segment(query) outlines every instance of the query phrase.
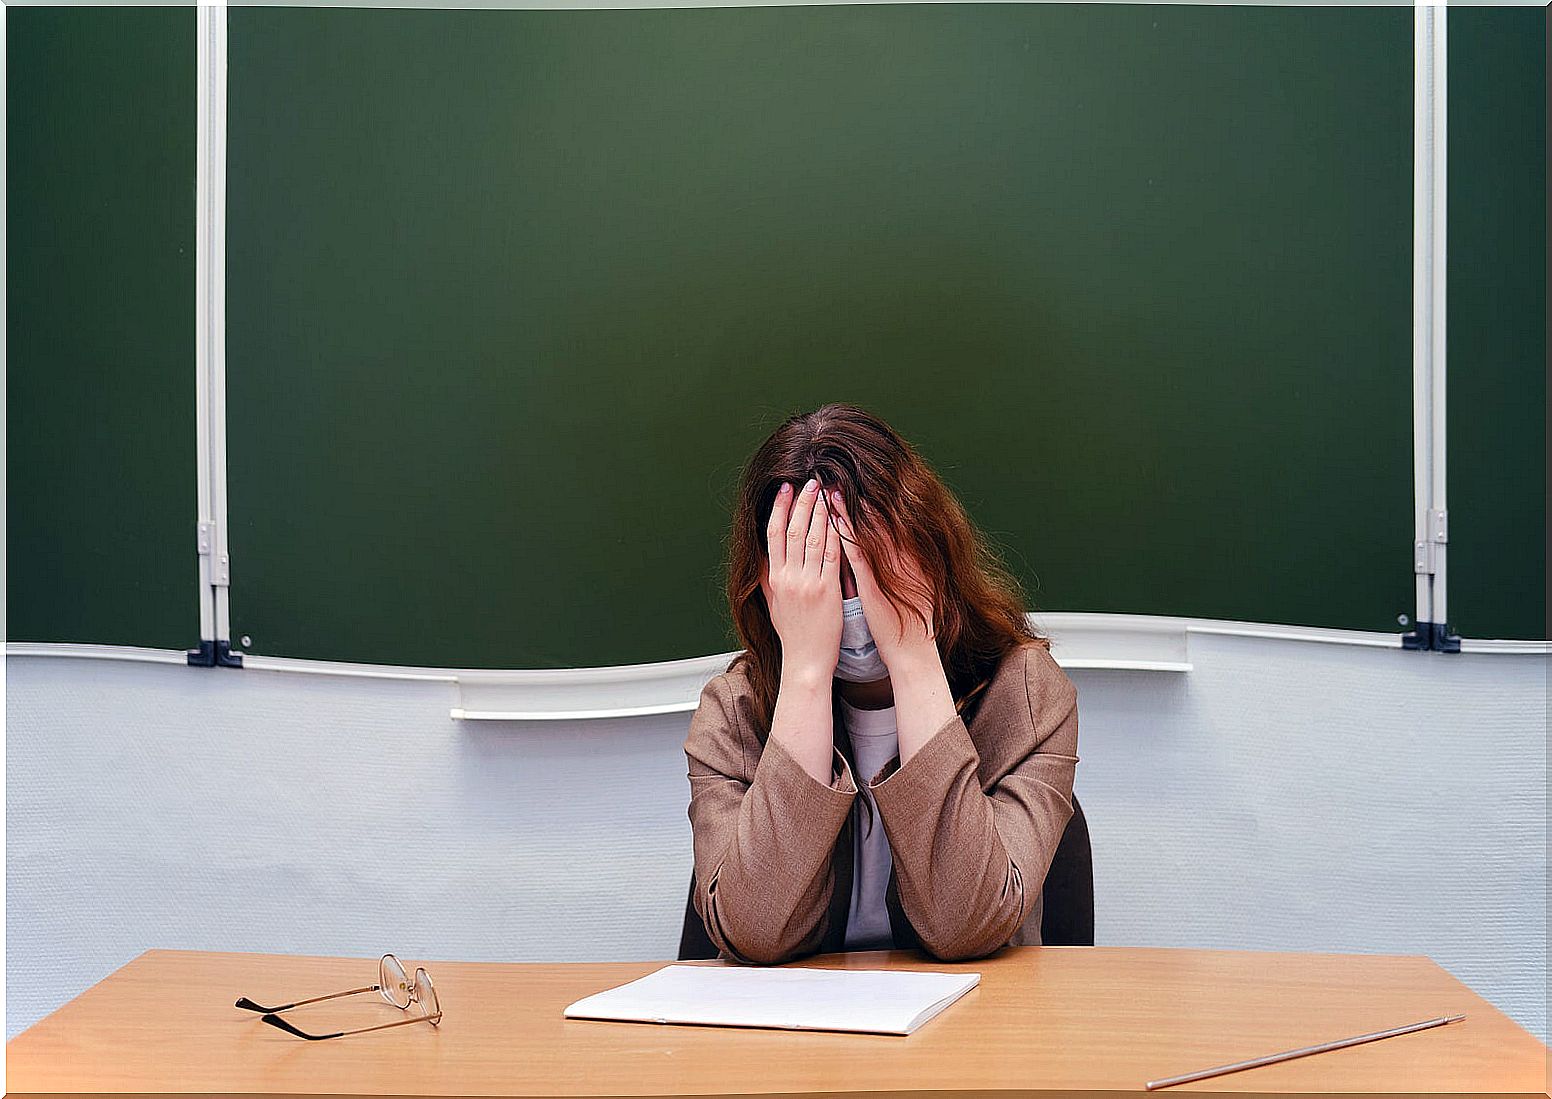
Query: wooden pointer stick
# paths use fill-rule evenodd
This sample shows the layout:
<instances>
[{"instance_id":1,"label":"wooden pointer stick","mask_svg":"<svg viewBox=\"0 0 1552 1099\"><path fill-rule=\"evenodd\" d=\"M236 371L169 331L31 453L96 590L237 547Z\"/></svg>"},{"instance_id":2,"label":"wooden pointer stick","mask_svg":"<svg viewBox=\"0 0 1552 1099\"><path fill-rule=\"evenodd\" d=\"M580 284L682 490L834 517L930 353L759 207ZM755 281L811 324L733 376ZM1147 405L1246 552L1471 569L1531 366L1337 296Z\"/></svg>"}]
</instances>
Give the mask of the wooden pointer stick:
<instances>
[{"instance_id":1,"label":"wooden pointer stick","mask_svg":"<svg viewBox=\"0 0 1552 1099\"><path fill-rule=\"evenodd\" d=\"M1378 1032L1337 1040L1317 1045L1275 1054L1146 1083L1145 1090L1153 1090L1204 1079L1387 1038L1443 1025L1464 1019L1464 1013L1427 1020Z\"/></svg>"}]
</instances>

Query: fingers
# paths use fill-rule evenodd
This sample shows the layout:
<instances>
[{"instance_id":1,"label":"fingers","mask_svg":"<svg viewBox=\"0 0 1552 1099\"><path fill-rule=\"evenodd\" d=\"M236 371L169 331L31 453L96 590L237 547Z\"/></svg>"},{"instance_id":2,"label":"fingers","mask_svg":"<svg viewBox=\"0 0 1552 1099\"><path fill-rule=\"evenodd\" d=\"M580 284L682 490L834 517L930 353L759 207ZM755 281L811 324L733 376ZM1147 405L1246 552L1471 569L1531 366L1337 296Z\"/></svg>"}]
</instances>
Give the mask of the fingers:
<instances>
[{"instance_id":1,"label":"fingers","mask_svg":"<svg viewBox=\"0 0 1552 1099\"><path fill-rule=\"evenodd\" d=\"M825 502L823 492L816 487L815 498L810 525L804 544L804 572L817 577L823 575L823 566L830 528L829 509Z\"/></svg>"},{"instance_id":2,"label":"fingers","mask_svg":"<svg viewBox=\"0 0 1552 1099\"><path fill-rule=\"evenodd\" d=\"M822 534L816 542L812 541L819 532L813 528L815 516L815 504L818 493L816 479L810 478L792 505L786 532L785 565L799 569L805 568L808 555L807 548L813 546L813 555L817 557L818 545L822 545Z\"/></svg>"},{"instance_id":3,"label":"fingers","mask_svg":"<svg viewBox=\"0 0 1552 1099\"><path fill-rule=\"evenodd\" d=\"M842 554L840 537L838 528L833 520L825 523L826 534L821 567L821 579L826 587L839 585ZM830 509L826 507L826 515L830 515Z\"/></svg>"},{"instance_id":4,"label":"fingers","mask_svg":"<svg viewBox=\"0 0 1552 1099\"><path fill-rule=\"evenodd\" d=\"M826 578L826 560L831 574L838 572L840 559L839 535L830 519L830 506L816 479L810 478L800 491L794 494L792 486L784 481L780 487L767 524L767 557L771 573L790 567Z\"/></svg>"},{"instance_id":5,"label":"fingers","mask_svg":"<svg viewBox=\"0 0 1552 1099\"><path fill-rule=\"evenodd\" d=\"M786 564L786 534L788 526L792 495L791 486L783 481L778 491L767 526L767 554L772 570L778 570Z\"/></svg>"},{"instance_id":6,"label":"fingers","mask_svg":"<svg viewBox=\"0 0 1552 1099\"><path fill-rule=\"evenodd\" d=\"M864 554L855 541L853 530L845 513L845 502L838 492L831 492L828 497L843 535L842 544L867 613L887 605L894 613L896 621L903 625L908 608L924 616L930 635L934 604L929 582L923 572L918 559L893 540L885 538L877 550L912 590L901 597L903 602L884 596Z\"/></svg>"},{"instance_id":7,"label":"fingers","mask_svg":"<svg viewBox=\"0 0 1552 1099\"><path fill-rule=\"evenodd\" d=\"M840 542L848 564L852 572L858 595L863 601L865 613L871 608L879 608L886 602L893 606L892 601L886 600L878 586L867 559L856 542L854 532L845 513L845 503L839 491L832 491L827 496L840 531Z\"/></svg>"},{"instance_id":8,"label":"fingers","mask_svg":"<svg viewBox=\"0 0 1552 1099\"><path fill-rule=\"evenodd\" d=\"M839 490L833 490L827 495L842 535L841 542L847 560L860 587L865 582L871 582L872 577L866 560L856 545L854 535L846 514L844 500Z\"/></svg>"}]
</instances>

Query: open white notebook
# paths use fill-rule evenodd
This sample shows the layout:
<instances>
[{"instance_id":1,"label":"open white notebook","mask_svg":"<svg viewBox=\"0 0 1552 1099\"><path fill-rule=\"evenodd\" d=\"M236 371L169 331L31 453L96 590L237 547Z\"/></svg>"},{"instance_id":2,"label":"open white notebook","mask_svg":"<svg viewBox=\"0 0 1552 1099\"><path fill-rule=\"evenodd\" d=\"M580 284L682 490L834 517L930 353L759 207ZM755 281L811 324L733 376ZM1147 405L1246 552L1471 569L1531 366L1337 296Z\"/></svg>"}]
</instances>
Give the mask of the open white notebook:
<instances>
[{"instance_id":1,"label":"open white notebook","mask_svg":"<svg viewBox=\"0 0 1552 1099\"><path fill-rule=\"evenodd\" d=\"M643 978L577 1001L564 1010L565 1017L640 1022L841 1031L909 1035L979 983L979 972L929 972L669 965Z\"/></svg>"}]
</instances>

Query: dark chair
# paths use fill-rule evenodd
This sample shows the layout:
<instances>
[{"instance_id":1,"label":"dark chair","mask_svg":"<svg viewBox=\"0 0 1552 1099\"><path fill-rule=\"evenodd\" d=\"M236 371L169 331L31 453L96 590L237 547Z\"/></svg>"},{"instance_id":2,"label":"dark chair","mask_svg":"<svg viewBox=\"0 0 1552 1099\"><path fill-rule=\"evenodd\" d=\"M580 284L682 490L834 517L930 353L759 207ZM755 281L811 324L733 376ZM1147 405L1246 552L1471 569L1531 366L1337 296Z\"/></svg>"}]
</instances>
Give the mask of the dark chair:
<instances>
[{"instance_id":1,"label":"dark chair","mask_svg":"<svg viewBox=\"0 0 1552 1099\"><path fill-rule=\"evenodd\" d=\"M1094 912L1092 859L1089 832L1083 811L1074 795L1073 813L1055 852L1043 887L1042 941L1046 946L1092 946L1094 942ZM678 955L679 960L714 959L720 953L707 934L703 922L694 907L695 878L692 872Z\"/></svg>"}]
</instances>

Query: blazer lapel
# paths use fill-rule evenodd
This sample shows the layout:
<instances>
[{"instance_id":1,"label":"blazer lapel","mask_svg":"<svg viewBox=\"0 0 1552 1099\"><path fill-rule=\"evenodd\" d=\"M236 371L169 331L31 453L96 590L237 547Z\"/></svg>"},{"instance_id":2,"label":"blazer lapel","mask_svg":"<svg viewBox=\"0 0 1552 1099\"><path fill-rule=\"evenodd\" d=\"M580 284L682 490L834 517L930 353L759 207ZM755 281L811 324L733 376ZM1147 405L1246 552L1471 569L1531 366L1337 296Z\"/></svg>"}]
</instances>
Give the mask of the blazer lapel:
<instances>
[{"instance_id":1,"label":"blazer lapel","mask_svg":"<svg viewBox=\"0 0 1552 1099\"><path fill-rule=\"evenodd\" d=\"M855 811L848 816L839 833L832 855L833 885L829 908L827 929L819 948L819 953L837 953L844 952L854 868L854 828ZM834 745L852 768L855 777L855 765L851 757L849 737L845 733L838 695L832 690L832 737Z\"/></svg>"},{"instance_id":2,"label":"blazer lapel","mask_svg":"<svg viewBox=\"0 0 1552 1099\"><path fill-rule=\"evenodd\" d=\"M829 907L827 929L819 948L819 953L838 953L844 951L849 911L853 869L853 822L849 816L839 834L832 858L833 874L833 887Z\"/></svg>"},{"instance_id":3,"label":"blazer lapel","mask_svg":"<svg viewBox=\"0 0 1552 1099\"><path fill-rule=\"evenodd\" d=\"M886 890L885 904L891 927L894 949L905 950L914 950L919 948L920 944L919 936L909 921L899 897L897 879L892 866Z\"/></svg>"}]
</instances>

